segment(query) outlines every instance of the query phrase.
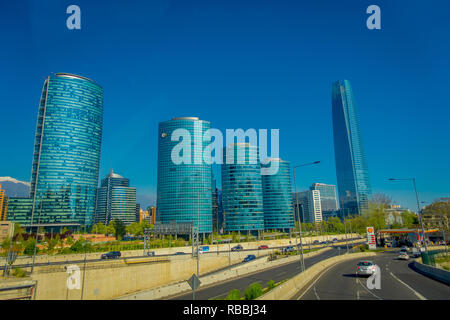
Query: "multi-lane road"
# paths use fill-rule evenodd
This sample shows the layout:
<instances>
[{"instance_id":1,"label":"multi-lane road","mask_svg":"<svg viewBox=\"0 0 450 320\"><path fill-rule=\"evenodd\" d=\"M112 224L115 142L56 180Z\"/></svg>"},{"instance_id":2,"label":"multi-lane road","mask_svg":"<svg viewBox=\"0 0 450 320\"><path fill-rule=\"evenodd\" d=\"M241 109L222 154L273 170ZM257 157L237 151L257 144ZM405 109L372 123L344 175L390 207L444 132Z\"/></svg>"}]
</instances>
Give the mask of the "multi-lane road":
<instances>
[{"instance_id":1,"label":"multi-lane road","mask_svg":"<svg viewBox=\"0 0 450 320\"><path fill-rule=\"evenodd\" d=\"M367 285L367 278L363 277L357 277L355 273L357 262L363 259L356 259L343 262L333 266L323 272L294 297L294 299L309 300L424 300L428 299L435 300L446 300L450 299L450 286L431 279L413 270L411 261L397 260L397 251L387 251L366 259L374 262L379 266L381 273L380 289L369 289Z\"/></svg>"},{"instance_id":2,"label":"multi-lane road","mask_svg":"<svg viewBox=\"0 0 450 320\"><path fill-rule=\"evenodd\" d=\"M264 287L266 287L269 280L277 282L291 278L300 272L300 256L298 261L297 261L261 271L234 279L203 288L201 287L196 292L196 299L202 300L215 299L223 299L232 289L239 289L243 295L245 290L251 283L259 282ZM330 250L309 258L305 258L305 267L307 268L322 260L335 256L339 254L344 254L346 250L346 245L341 245L341 247L334 247ZM192 293L185 293L164 299L183 300L192 300ZM349 249L353 246L349 244Z\"/></svg>"}]
</instances>

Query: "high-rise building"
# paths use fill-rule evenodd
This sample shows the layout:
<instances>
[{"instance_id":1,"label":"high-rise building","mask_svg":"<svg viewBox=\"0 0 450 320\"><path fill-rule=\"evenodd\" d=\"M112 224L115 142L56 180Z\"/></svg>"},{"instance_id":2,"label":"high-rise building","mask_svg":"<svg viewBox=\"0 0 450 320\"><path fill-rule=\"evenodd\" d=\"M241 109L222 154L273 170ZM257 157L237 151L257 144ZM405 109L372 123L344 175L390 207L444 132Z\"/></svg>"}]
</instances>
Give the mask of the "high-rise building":
<instances>
[{"instance_id":1,"label":"high-rise building","mask_svg":"<svg viewBox=\"0 0 450 320\"><path fill-rule=\"evenodd\" d=\"M6 221L8 204L8 199L6 196L4 188L3 190L0 183L0 221Z\"/></svg>"},{"instance_id":2,"label":"high-rise building","mask_svg":"<svg viewBox=\"0 0 450 320\"><path fill-rule=\"evenodd\" d=\"M330 217L336 217L338 214L338 206L336 193L336 189L334 185L325 184L321 183L313 183L309 190L320 190L320 195L322 215L322 220L326 220Z\"/></svg>"},{"instance_id":3,"label":"high-rise building","mask_svg":"<svg viewBox=\"0 0 450 320\"><path fill-rule=\"evenodd\" d=\"M221 170L222 176L222 202L224 218L225 231L234 231L247 232L264 230L263 196L262 189L261 167L258 152L258 148L247 143L234 143L227 146L223 153L223 162ZM233 155L233 161L227 161L227 154Z\"/></svg>"},{"instance_id":4,"label":"high-rise building","mask_svg":"<svg viewBox=\"0 0 450 320\"><path fill-rule=\"evenodd\" d=\"M7 221L11 221L17 223L18 223L22 226L26 227L30 225L30 219L32 210L33 198L15 197L9 197L8 200Z\"/></svg>"},{"instance_id":5,"label":"high-rise building","mask_svg":"<svg viewBox=\"0 0 450 320\"><path fill-rule=\"evenodd\" d=\"M101 184L97 191L97 201L94 222L95 223L101 222L106 225L112 220L120 219L126 226L136 221L136 212L137 208L136 199L136 188L129 186L129 179L125 178L118 174L113 172L112 168L110 172L101 182Z\"/></svg>"},{"instance_id":6,"label":"high-rise building","mask_svg":"<svg viewBox=\"0 0 450 320\"><path fill-rule=\"evenodd\" d=\"M134 222L139 222L141 214L141 210L143 214L143 210L141 208L139 203L136 203L135 216Z\"/></svg>"},{"instance_id":7,"label":"high-rise building","mask_svg":"<svg viewBox=\"0 0 450 320\"><path fill-rule=\"evenodd\" d=\"M332 91L332 114L335 156L338 190L340 207L344 215L353 214L361 214L363 210L368 207L368 201L371 191L369 180L368 168L362 140L359 118L351 86L348 80L333 82Z\"/></svg>"},{"instance_id":8,"label":"high-rise building","mask_svg":"<svg viewBox=\"0 0 450 320\"><path fill-rule=\"evenodd\" d=\"M65 73L58 73L50 76L45 80L40 100L38 111L31 179L30 197L32 201L32 213L25 226L32 224L47 227L58 227L67 226L72 227L91 226L95 209L96 189L98 180L103 118L103 90L101 86L89 79L81 76Z\"/></svg>"},{"instance_id":9,"label":"high-rise building","mask_svg":"<svg viewBox=\"0 0 450 320\"><path fill-rule=\"evenodd\" d=\"M267 160L279 162L278 173L271 175L262 175L263 198L264 218L264 226L266 230L272 230L274 229L287 231L290 229L294 228L293 206L291 197L292 191L290 169L290 162L279 159L273 158ZM269 166L269 164L265 165L261 167Z\"/></svg>"},{"instance_id":10,"label":"high-rise building","mask_svg":"<svg viewBox=\"0 0 450 320\"><path fill-rule=\"evenodd\" d=\"M203 161L203 150L210 143L203 140L203 136L210 127L210 123L195 117L182 117L159 123L158 136L158 147L157 210L157 220L163 223L169 223L173 221L180 223L192 223L197 227L197 218L199 222L199 233L212 233L212 192L211 188L212 166ZM189 141L177 135L181 133L189 136ZM187 148L182 151L178 150L180 142ZM178 162L182 156L183 162ZM171 159L173 154L176 159Z\"/></svg>"},{"instance_id":11,"label":"high-rise building","mask_svg":"<svg viewBox=\"0 0 450 320\"><path fill-rule=\"evenodd\" d=\"M301 211L302 215L300 217L301 221L307 223L313 223L322 221L322 213L320 195L320 190L307 190L298 193L299 205L301 205Z\"/></svg>"},{"instance_id":12,"label":"high-rise building","mask_svg":"<svg viewBox=\"0 0 450 320\"><path fill-rule=\"evenodd\" d=\"M216 186L216 181L213 175L212 180L212 204L213 224L213 230L216 230L218 233L221 227L221 223L219 215L219 211L218 194L218 190Z\"/></svg>"}]
</instances>

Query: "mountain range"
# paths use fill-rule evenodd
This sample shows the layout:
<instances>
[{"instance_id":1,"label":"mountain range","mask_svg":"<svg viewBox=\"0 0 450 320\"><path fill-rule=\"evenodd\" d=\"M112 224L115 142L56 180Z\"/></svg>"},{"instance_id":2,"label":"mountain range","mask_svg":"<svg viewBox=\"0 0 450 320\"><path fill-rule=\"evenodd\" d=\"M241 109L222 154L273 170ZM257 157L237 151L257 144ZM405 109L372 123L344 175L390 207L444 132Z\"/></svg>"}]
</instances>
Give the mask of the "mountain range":
<instances>
[{"instance_id":1,"label":"mountain range","mask_svg":"<svg viewBox=\"0 0 450 320\"><path fill-rule=\"evenodd\" d=\"M29 196L30 188L30 183L26 182L20 181L11 177L0 177L0 184L2 189L5 190L5 193L7 197L27 197Z\"/></svg>"}]
</instances>

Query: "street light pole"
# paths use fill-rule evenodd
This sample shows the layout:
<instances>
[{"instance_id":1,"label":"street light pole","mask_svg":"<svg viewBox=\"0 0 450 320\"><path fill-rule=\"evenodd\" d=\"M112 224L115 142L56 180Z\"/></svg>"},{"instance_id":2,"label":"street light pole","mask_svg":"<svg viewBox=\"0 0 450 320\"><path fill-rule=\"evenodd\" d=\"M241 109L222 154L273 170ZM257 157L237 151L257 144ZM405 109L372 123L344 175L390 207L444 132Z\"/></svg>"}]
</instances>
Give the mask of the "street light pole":
<instances>
[{"instance_id":1,"label":"street light pole","mask_svg":"<svg viewBox=\"0 0 450 320\"><path fill-rule=\"evenodd\" d=\"M303 252L302 233L301 226L301 222L299 214L298 201L298 195L297 191L296 182L295 170L298 166L299 167L316 164L320 163L320 161L315 161L315 162L298 165L293 167L294 182L294 186L296 197L296 208L298 224L299 236L301 252L301 268L302 272L305 271L304 257ZM298 253L298 245L297 247L297 255Z\"/></svg>"}]
</instances>

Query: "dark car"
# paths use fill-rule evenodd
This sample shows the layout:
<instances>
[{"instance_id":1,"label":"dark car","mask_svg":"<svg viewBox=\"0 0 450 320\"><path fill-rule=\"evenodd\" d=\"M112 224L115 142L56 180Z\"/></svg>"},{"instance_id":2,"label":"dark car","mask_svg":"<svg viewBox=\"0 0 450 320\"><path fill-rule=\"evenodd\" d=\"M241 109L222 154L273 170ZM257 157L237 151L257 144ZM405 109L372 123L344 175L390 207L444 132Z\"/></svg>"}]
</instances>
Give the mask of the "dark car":
<instances>
[{"instance_id":1,"label":"dark car","mask_svg":"<svg viewBox=\"0 0 450 320\"><path fill-rule=\"evenodd\" d=\"M314 240L313 243L314 244L318 244L321 243L317 240Z\"/></svg>"},{"instance_id":2,"label":"dark car","mask_svg":"<svg viewBox=\"0 0 450 320\"><path fill-rule=\"evenodd\" d=\"M294 251L294 247L292 246L286 246L288 247L283 248L283 252L285 253Z\"/></svg>"},{"instance_id":3,"label":"dark car","mask_svg":"<svg viewBox=\"0 0 450 320\"><path fill-rule=\"evenodd\" d=\"M149 251L148 253L147 251L147 256L155 256L155 252L153 251Z\"/></svg>"},{"instance_id":4,"label":"dark car","mask_svg":"<svg viewBox=\"0 0 450 320\"><path fill-rule=\"evenodd\" d=\"M258 250L264 249L268 249L269 247L266 245L260 245L258 248Z\"/></svg>"},{"instance_id":5,"label":"dark car","mask_svg":"<svg viewBox=\"0 0 450 320\"><path fill-rule=\"evenodd\" d=\"M186 253L182 252L176 252L175 255L183 255Z\"/></svg>"},{"instance_id":6,"label":"dark car","mask_svg":"<svg viewBox=\"0 0 450 320\"><path fill-rule=\"evenodd\" d=\"M243 247L240 245L238 245L233 247L232 246L231 251L239 251L243 250Z\"/></svg>"},{"instance_id":7,"label":"dark car","mask_svg":"<svg viewBox=\"0 0 450 320\"><path fill-rule=\"evenodd\" d=\"M119 251L112 251L101 255L101 259L119 259L117 258L121 257L121 252Z\"/></svg>"},{"instance_id":8,"label":"dark car","mask_svg":"<svg viewBox=\"0 0 450 320\"><path fill-rule=\"evenodd\" d=\"M249 255L245 257L243 261L244 262L248 262L252 260L256 259L255 255Z\"/></svg>"},{"instance_id":9,"label":"dark car","mask_svg":"<svg viewBox=\"0 0 450 320\"><path fill-rule=\"evenodd\" d=\"M337 238L333 238L332 242L334 242L332 243L338 242Z\"/></svg>"}]
</instances>

